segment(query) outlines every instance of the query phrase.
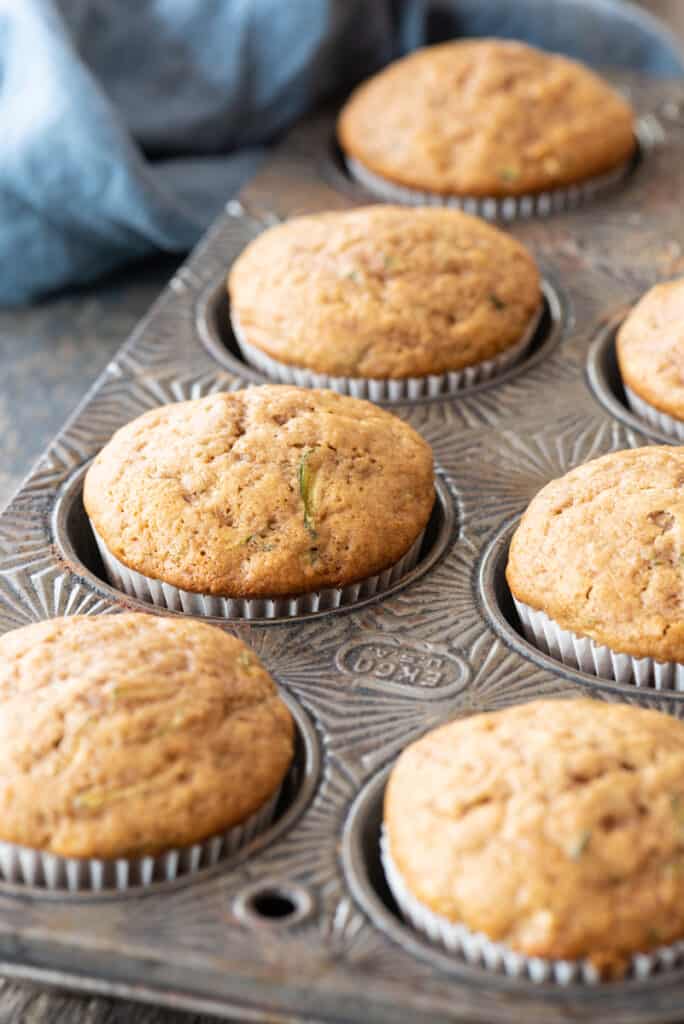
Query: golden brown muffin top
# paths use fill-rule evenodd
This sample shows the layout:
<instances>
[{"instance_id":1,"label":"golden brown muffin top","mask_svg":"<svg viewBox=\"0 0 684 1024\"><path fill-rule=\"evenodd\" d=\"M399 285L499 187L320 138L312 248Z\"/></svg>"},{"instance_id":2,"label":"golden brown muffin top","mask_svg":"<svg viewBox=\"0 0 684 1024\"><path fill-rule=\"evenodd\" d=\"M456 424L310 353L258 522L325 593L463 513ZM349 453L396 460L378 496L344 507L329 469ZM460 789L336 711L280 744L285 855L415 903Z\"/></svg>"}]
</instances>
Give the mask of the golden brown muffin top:
<instances>
[{"instance_id":1,"label":"golden brown muffin top","mask_svg":"<svg viewBox=\"0 0 684 1024\"><path fill-rule=\"evenodd\" d=\"M649 290L627 316L617 335L617 356L620 372L625 384L639 396L659 410L677 419L684 419L684 278L658 285Z\"/></svg>"},{"instance_id":2,"label":"golden brown muffin top","mask_svg":"<svg viewBox=\"0 0 684 1024\"><path fill-rule=\"evenodd\" d=\"M649 656L664 662L684 661L684 448L655 446L616 452L588 462L546 485L530 503L512 540L506 574L513 596L535 609L543 610L562 627L635 657Z\"/></svg>"},{"instance_id":3,"label":"golden brown muffin top","mask_svg":"<svg viewBox=\"0 0 684 1024\"><path fill-rule=\"evenodd\" d=\"M412 894L429 909L525 954L557 959L589 957L601 972L620 974L631 954L673 941L684 936L684 724L668 715L625 705L583 699L540 701L452 722L428 734L405 750L392 771L386 792L384 817L393 860Z\"/></svg>"},{"instance_id":4,"label":"golden brown muffin top","mask_svg":"<svg viewBox=\"0 0 684 1024\"><path fill-rule=\"evenodd\" d=\"M0 638L0 839L70 857L136 856L194 843L239 824L258 810L280 786L293 758L293 721L270 676L246 645L218 629L195 621L135 614L52 619L10 632Z\"/></svg>"},{"instance_id":5,"label":"golden brown muffin top","mask_svg":"<svg viewBox=\"0 0 684 1024\"><path fill-rule=\"evenodd\" d=\"M84 496L86 510L109 551L130 569L189 591L243 597L297 594L350 583L376 574L400 560L427 524L434 499L432 452L428 444L402 420L370 403L327 391L283 386L264 386L156 408L121 428L104 448L87 473Z\"/></svg>"},{"instance_id":6,"label":"golden brown muffin top","mask_svg":"<svg viewBox=\"0 0 684 1024\"><path fill-rule=\"evenodd\" d=\"M338 122L338 137L344 150L378 175L403 185L437 193L480 196L520 195L568 185L604 173L630 158L634 148L634 117L631 107L607 83L583 65L558 55L544 52L518 42L484 39L446 43L421 49L397 61L357 88L343 109Z\"/></svg>"},{"instance_id":7,"label":"golden brown muffin top","mask_svg":"<svg viewBox=\"0 0 684 1024\"><path fill-rule=\"evenodd\" d=\"M267 230L248 246L236 262L228 278L232 312L246 340L279 361L335 376L375 378L404 378L457 370L496 356L519 341L540 305L540 277L533 259L519 241L478 219L454 210L379 205L297 218Z\"/></svg>"}]
</instances>

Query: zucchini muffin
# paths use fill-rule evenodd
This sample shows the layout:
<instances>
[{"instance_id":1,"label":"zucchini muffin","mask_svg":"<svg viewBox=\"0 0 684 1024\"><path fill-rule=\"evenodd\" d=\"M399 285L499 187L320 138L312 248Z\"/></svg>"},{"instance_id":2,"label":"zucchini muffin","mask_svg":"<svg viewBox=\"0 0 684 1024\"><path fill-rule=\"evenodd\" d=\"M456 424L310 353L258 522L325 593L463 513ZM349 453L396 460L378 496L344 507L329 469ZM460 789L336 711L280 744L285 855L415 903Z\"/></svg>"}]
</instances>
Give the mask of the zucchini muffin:
<instances>
[{"instance_id":1,"label":"zucchini muffin","mask_svg":"<svg viewBox=\"0 0 684 1024\"><path fill-rule=\"evenodd\" d=\"M516 42L491 39L449 42L421 49L393 63L355 90L340 114L337 133L343 150L356 166L382 181L442 196L501 197L527 195L566 187L605 175L628 162L634 151L634 114L628 103L596 74L575 61Z\"/></svg>"},{"instance_id":2,"label":"zucchini muffin","mask_svg":"<svg viewBox=\"0 0 684 1024\"><path fill-rule=\"evenodd\" d=\"M674 281L657 285L648 291L630 312L618 332L616 346L617 361L630 405L653 425L684 440L684 278Z\"/></svg>"},{"instance_id":3,"label":"zucchini muffin","mask_svg":"<svg viewBox=\"0 0 684 1024\"><path fill-rule=\"evenodd\" d=\"M242 642L216 628L195 621L136 614L57 618L11 631L0 638L0 841L68 858L139 858L198 843L243 826L267 809L264 827L273 815L273 801L293 760L294 722L273 681L254 654Z\"/></svg>"},{"instance_id":4,"label":"zucchini muffin","mask_svg":"<svg viewBox=\"0 0 684 1024\"><path fill-rule=\"evenodd\" d=\"M228 281L234 327L243 342L283 364L301 367L335 377L400 379L461 370L496 358L518 346L541 310L540 276L533 259L521 243L479 219L454 210L379 205L297 218L265 231L245 249L232 268Z\"/></svg>"},{"instance_id":5,"label":"zucchini muffin","mask_svg":"<svg viewBox=\"0 0 684 1024\"><path fill-rule=\"evenodd\" d=\"M386 791L384 810L386 871L396 897L409 918L453 949L455 936L468 929L460 951L470 959L492 965L497 960L491 941L528 957L586 961L601 976L621 976L628 968L633 954L650 951L684 937L684 724L668 715L631 706L584 699L539 701L454 721L426 735L404 751L392 771ZM551 964L547 978L563 979L570 965ZM535 979L542 965L528 962L524 965Z\"/></svg>"},{"instance_id":6,"label":"zucchini muffin","mask_svg":"<svg viewBox=\"0 0 684 1024\"><path fill-rule=\"evenodd\" d=\"M120 429L97 457L85 476L84 507L105 550L120 564L145 577L191 593L248 598L303 594L323 588L340 588L386 571L416 547L430 516L435 494L431 447L405 422L372 404L325 391L268 385L155 408Z\"/></svg>"},{"instance_id":7,"label":"zucchini muffin","mask_svg":"<svg viewBox=\"0 0 684 1024\"><path fill-rule=\"evenodd\" d=\"M641 682L640 672L654 669L650 662L667 663L671 677L677 663L684 662L684 449L678 447L656 446L615 452L588 462L546 485L530 503L511 542L506 577L529 637L568 663L581 657L581 648L564 649L564 638L553 631L561 630L586 643L586 662L579 666L602 675L596 646L629 657L613 666L610 675L623 665L626 680ZM638 659L651 659L641 666Z\"/></svg>"}]
</instances>

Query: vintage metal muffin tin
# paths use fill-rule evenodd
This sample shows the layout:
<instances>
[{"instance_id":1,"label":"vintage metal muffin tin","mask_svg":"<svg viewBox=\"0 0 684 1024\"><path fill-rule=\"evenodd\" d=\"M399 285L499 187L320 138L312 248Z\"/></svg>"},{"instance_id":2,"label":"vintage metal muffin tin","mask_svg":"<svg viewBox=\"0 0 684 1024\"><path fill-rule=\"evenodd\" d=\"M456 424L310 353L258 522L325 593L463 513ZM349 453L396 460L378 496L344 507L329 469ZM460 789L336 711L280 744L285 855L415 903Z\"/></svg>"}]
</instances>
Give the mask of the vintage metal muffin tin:
<instances>
[{"instance_id":1,"label":"vintage metal muffin tin","mask_svg":"<svg viewBox=\"0 0 684 1024\"><path fill-rule=\"evenodd\" d=\"M431 441L439 473L439 498L420 564L393 591L353 609L285 621L223 623L255 647L298 711L300 780L285 798L275 827L233 860L181 881L125 895L61 897L0 884L0 962L6 973L246 1020L343 1022L462 1021L511 1022L616 1021L628 1024L684 1020L684 962L644 982L633 979L596 987L536 985L465 965L431 946L398 919L383 881L377 857L382 794L388 768L403 746L446 719L541 696L590 694L600 699L632 701L682 715L684 695L608 683L563 667L530 646L519 634L502 573L512 526L529 500L546 481L595 456L621 447L664 441L624 406L612 348L615 327L634 298L655 282L684 272L684 85L629 80L625 84L642 116L642 154L638 165L614 193L572 212L516 223L510 229L533 249L545 274L546 319L528 358L498 379L453 398L399 403L391 407ZM299 126L214 226L101 377L0 518L0 630L48 617L150 607L120 595L100 578L100 566L80 500L83 468L116 428L151 406L263 381L237 359L227 323L223 278L229 264L262 226L289 215L370 201L345 175L332 144L333 118L323 114Z\"/></svg>"}]
</instances>

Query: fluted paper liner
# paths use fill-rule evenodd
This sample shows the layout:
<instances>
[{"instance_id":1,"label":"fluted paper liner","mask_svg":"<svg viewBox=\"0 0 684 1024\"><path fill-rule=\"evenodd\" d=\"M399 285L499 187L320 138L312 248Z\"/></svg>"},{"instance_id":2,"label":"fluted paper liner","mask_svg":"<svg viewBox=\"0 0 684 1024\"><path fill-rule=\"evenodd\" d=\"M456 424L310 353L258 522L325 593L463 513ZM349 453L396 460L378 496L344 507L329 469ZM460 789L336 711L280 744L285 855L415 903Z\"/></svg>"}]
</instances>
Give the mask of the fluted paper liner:
<instances>
[{"instance_id":1,"label":"fluted paper liner","mask_svg":"<svg viewBox=\"0 0 684 1024\"><path fill-rule=\"evenodd\" d=\"M113 556L89 519L109 582L125 593L156 606L193 615L226 618L242 618L246 619L291 617L338 608L380 594L414 568L418 560L424 536L424 530L399 561L378 574L340 588L328 588L301 595L267 598L235 598L201 594L184 590L141 574L125 566Z\"/></svg>"},{"instance_id":2,"label":"fluted paper liner","mask_svg":"<svg viewBox=\"0 0 684 1024\"><path fill-rule=\"evenodd\" d=\"M534 609L513 597L514 602L526 638L540 649L562 663L598 677L638 687L660 690L684 690L684 664L657 661L649 657L637 658L627 654L614 651L606 645L598 644L590 638L562 628L543 611Z\"/></svg>"},{"instance_id":3,"label":"fluted paper liner","mask_svg":"<svg viewBox=\"0 0 684 1024\"><path fill-rule=\"evenodd\" d=\"M144 887L157 882L171 881L214 865L242 848L272 823L281 791L282 785L256 812L239 825L192 845L170 849L160 854L129 858L100 859L96 858L71 858L0 841L0 876L4 881L34 888L75 892L124 891L133 887Z\"/></svg>"},{"instance_id":4,"label":"fluted paper liner","mask_svg":"<svg viewBox=\"0 0 684 1024\"><path fill-rule=\"evenodd\" d=\"M383 826L380 843L382 864L387 882L401 913L416 930L425 934L430 940L473 965L515 978L539 984L554 983L561 986L579 983L595 986L601 982L600 974L587 959L561 960L527 956L501 943L490 940L486 935L470 931L465 925L451 921L430 910L411 893L392 858L387 835ZM644 953L636 953L630 959L627 976L642 980L659 971L670 969L681 964L684 959L684 940Z\"/></svg>"},{"instance_id":5,"label":"fluted paper liner","mask_svg":"<svg viewBox=\"0 0 684 1024\"><path fill-rule=\"evenodd\" d=\"M534 217L541 217L573 209L614 187L622 181L631 169L633 158L602 174L571 185L518 196L491 196L487 197L448 195L423 191L394 183L376 174L352 157L345 157L345 163L351 176L369 191L386 200L412 205L427 205L452 207L488 220L502 220L509 221Z\"/></svg>"},{"instance_id":6,"label":"fluted paper liner","mask_svg":"<svg viewBox=\"0 0 684 1024\"><path fill-rule=\"evenodd\" d=\"M624 385L625 394L630 408L643 420L663 433L667 434L680 441L684 441L684 421L677 419L659 410L632 391L628 386Z\"/></svg>"},{"instance_id":7,"label":"fluted paper liner","mask_svg":"<svg viewBox=\"0 0 684 1024\"><path fill-rule=\"evenodd\" d=\"M519 341L495 357L455 371L401 379L383 378L339 377L315 372L307 368L290 365L275 359L247 341L237 316L231 313L231 324L236 341L246 362L273 380L305 387L326 388L352 397L376 401L415 399L456 394L468 388L492 379L519 361L531 343L540 322L543 306L539 307Z\"/></svg>"}]
</instances>

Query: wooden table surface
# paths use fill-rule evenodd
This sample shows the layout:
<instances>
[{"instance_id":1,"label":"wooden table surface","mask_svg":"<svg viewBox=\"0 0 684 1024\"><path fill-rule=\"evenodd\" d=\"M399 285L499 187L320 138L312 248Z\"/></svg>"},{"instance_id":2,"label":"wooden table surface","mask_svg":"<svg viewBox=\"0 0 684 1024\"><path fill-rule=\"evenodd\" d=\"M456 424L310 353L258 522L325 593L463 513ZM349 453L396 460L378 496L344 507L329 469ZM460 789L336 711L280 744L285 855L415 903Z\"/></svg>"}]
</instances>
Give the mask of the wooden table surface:
<instances>
[{"instance_id":1,"label":"wooden table surface","mask_svg":"<svg viewBox=\"0 0 684 1024\"><path fill-rule=\"evenodd\" d=\"M97 287L70 293L23 310L0 312L0 363L4 369L0 382L0 428L4 434L0 460L0 507L4 504L47 442L58 429L84 392L159 292L174 269L175 261L161 258L110 279ZM213 1018L155 1008L126 1001L86 997L28 984L0 980L0 1024L187 1024L210 1024ZM640 4L667 21L684 40L684 0L640 0Z\"/></svg>"},{"instance_id":2,"label":"wooden table surface","mask_svg":"<svg viewBox=\"0 0 684 1024\"><path fill-rule=\"evenodd\" d=\"M665 22L684 40L684 2L681 0L635 0L639 5L660 18Z\"/></svg>"}]
</instances>

